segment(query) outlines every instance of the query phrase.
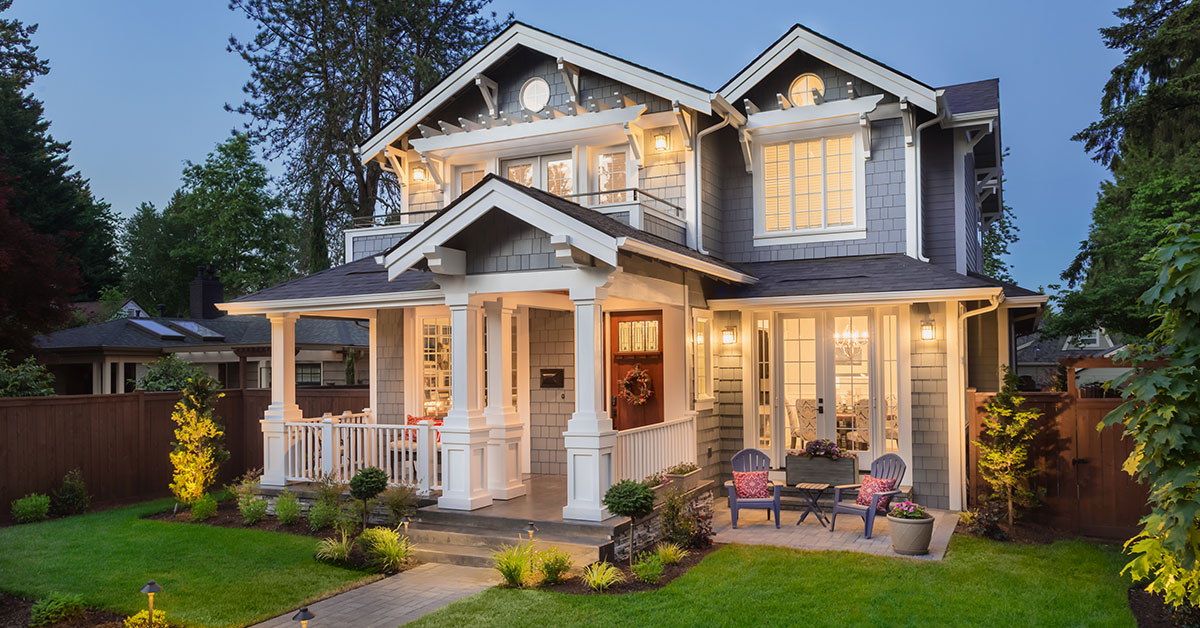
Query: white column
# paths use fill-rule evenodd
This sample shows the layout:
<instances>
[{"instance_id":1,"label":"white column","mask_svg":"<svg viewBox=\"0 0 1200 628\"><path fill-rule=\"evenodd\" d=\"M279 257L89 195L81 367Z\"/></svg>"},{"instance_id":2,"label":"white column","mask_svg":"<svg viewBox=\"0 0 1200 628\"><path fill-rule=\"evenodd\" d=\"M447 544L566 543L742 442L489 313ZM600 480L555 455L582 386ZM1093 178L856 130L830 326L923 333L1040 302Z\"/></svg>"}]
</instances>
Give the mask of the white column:
<instances>
[{"instance_id":1,"label":"white column","mask_svg":"<svg viewBox=\"0 0 1200 628\"><path fill-rule=\"evenodd\" d=\"M522 481L521 470L522 466L521 447L523 428L520 417L513 403L512 369L513 363L512 328L515 323L514 310L499 301L485 302L487 333L487 406L485 410L486 423L489 427L487 483L488 492L496 499L509 499L526 494L526 486Z\"/></svg>"},{"instance_id":2,"label":"white column","mask_svg":"<svg viewBox=\"0 0 1200 628\"><path fill-rule=\"evenodd\" d=\"M964 355L962 338L963 330L959 315L959 300L950 300L945 302L946 334L946 350L948 425L949 504L950 510L961 510L965 505L964 499L966 467L966 433Z\"/></svg>"},{"instance_id":3,"label":"white column","mask_svg":"<svg viewBox=\"0 0 1200 628\"><path fill-rule=\"evenodd\" d=\"M111 372L111 363L108 359L104 359L102 363L101 376L100 380L101 384L101 394L108 394L112 393Z\"/></svg>"},{"instance_id":4,"label":"white column","mask_svg":"<svg viewBox=\"0 0 1200 628\"><path fill-rule=\"evenodd\" d=\"M601 302L603 289L572 291L571 297L575 306L575 377L576 407L564 436L567 458L568 487L567 504L563 509L563 518L599 521L611 516L600 501L614 480L614 449L616 445L616 433L613 429L611 420L603 406L604 361Z\"/></svg>"},{"instance_id":5,"label":"white column","mask_svg":"<svg viewBox=\"0 0 1200 628\"><path fill-rule=\"evenodd\" d=\"M480 319L481 309L477 304L470 303L467 294L446 294L446 303L450 310L452 331L451 364L452 373L451 392L452 407L446 417L441 432L442 438L443 492L437 504L440 508L471 510L492 504L492 496L487 492L486 465L489 430L481 405L482 395L480 348L482 343Z\"/></svg>"},{"instance_id":6,"label":"white column","mask_svg":"<svg viewBox=\"0 0 1200 628\"><path fill-rule=\"evenodd\" d=\"M268 314L271 325L271 382L272 400L261 423L264 449L262 486L282 487L286 484L285 462L286 448L284 422L301 418L301 412L295 401L295 325L298 315L294 313Z\"/></svg>"}]
</instances>

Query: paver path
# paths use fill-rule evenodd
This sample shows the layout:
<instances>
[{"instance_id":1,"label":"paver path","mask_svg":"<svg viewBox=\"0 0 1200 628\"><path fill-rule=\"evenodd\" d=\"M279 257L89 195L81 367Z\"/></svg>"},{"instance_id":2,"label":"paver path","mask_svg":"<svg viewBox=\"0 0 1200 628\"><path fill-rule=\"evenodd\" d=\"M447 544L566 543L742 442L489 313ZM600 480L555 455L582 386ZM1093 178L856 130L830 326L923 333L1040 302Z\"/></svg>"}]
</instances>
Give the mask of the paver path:
<instances>
[{"instance_id":1,"label":"paver path","mask_svg":"<svg viewBox=\"0 0 1200 628\"><path fill-rule=\"evenodd\" d=\"M395 628L451 603L497 584L498 576L494 570L445 564L426 563L407 571L312 604L309 608L315 617L310 626L369 628ZM286 614L259 624L252 628L294 628L299 624L290 620L295 611Z\"/></svg>"}]
</instances>

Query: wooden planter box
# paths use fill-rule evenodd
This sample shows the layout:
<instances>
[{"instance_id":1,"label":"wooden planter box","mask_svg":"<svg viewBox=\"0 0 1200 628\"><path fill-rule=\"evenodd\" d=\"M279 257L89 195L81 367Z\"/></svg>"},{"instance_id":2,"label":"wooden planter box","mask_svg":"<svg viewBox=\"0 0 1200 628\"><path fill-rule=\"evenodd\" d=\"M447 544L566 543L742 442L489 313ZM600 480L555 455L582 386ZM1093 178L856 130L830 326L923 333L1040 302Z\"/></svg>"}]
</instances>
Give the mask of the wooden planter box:
<instances>
[{"instance_id":1,"label":"wooden planter box","mask_svg":"<svg viewBox=\"0 0 1200 628\"><path fill-rule=\"evenodd\" d=\"M676 475L678 474L665 474L665 477L669 480L683 492L687 492L696 488L700 481L700 477L701 467L686 474Z\"/></svg>"},{"instance_id":2,"label":"wooden planter box","mask_svg":"<svg viewBox=\"0 0 1200 628\"><path fill-rule=\"evenodd\" d=\"M821 456L813 457L805 455L788 455L785 460L786 482L789 487L803 482L812 483L826 483L834 486L858 483L858 461L857 457L840 458L836 460Z\"/></svg>"}]
</instances>

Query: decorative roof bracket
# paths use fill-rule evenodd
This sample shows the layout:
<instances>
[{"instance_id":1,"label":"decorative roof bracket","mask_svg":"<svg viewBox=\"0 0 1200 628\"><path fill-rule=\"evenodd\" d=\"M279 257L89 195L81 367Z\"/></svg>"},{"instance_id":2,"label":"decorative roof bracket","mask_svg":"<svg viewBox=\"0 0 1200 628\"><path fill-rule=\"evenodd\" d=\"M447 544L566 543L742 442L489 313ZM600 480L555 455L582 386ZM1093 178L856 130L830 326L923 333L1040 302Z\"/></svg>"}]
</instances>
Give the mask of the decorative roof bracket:
<instances>
[{"instance_id":1,"label":"decorative roof bracket","mask_svg":"<svg viewBox=\"0 0 1200 628\"><path fill-rule=\"evenodd\" d=\"M914 138L915 112L906 97L901 97L899 104L901 112L901 117L903 124L904 137L906 146L913 146Z\"/></svg>"},{"instance_id":2,"label":"decorative roof bracket","mask_svg":"<svg viewBox=\"0 0 1200 628\"><path fill-rule=\"evenodd\" d=\"M859 115L859 125L862 130L861 137L864 160L871 161L871 121L865 112Z\"/></svg>"},{"instance_id":3,"label":"decorative roof bracket","mask_svg":"<svg viewBox=\"0 0 1200 628\"><path fill-rule=\"evenodd\" d=\"M475 74L474 81L479 88L488 110L490 116L494 118L498 116L498 85L494 80L490 79L482 74Z\"/></svg>"},{"instance_id":4,"label":"decorative roof bracket","mask_svg":"<svg viewBox=\"0 0 1200 628\"><path fill-rule=\"evenodd\" d=\"M739 128L739 141L741 145L747 173L753 173L753 168L752 153L750 145L750 134L746 128Z\"/></svg>"},{"instance_id":5,"label":"decorative roof bracket","mask_svg":"<svg viewBox=\"0 0 1200 628\"><path fill-rule=\"evenodd\" d=\"M442 275L464 275L466 271L466 255L464 251L433 244L422 251L431 272Z\"/></svg>"},{"instance_id":6,"label":"decorative roof bracket","mask_svg":"<svg viewBox=\"0 0 1200 628\"><path fill-rule=\"evenodd\" d=\"M580 72L578 67L566 61L560 56L557 60L557 69L562 75L568 91L569 97L571 102L580 102L579 88L580 80Z\"/></svg>"},{"instance_id":7,"label":"decorative roof bracket","mask_svg":"<svg viewBox=\"0 0 1200 628\"><path fill-rule=\"evenodd\" d=\"M684 140L685 148L689 151L693 149L693 134L695 130L695 117L692 112L678 102L680 101L675 101L671 104L675 114L677 125Z\"/></svg>"},{"instance_id":8,"label":"decorative roof bracket","mask_svg":"<svg viewBox=\"0 0 1200 628\"><path fill-rule=\"evenodd\" d=\"M593 257L584 251L572 245L570 236L566 235L551 235L551 246L554 251L556 260L561 265L567 267L589 267L595 265Z\"/></svg>"}]
</instances>

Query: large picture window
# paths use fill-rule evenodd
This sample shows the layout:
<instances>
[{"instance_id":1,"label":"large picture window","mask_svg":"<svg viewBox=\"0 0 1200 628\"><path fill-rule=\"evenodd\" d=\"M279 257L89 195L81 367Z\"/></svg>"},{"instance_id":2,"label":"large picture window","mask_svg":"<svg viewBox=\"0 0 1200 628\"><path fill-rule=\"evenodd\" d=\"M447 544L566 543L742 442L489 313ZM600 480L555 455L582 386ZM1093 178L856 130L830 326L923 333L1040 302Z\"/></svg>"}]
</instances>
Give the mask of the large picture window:
<instances>
[{"instance_id":1,"label":"large picture window","mask_svg":"<svg viewBox=\"0 0 1200 628\"><path fill-rule=\"evenodd\" d=\"M769 234L787 233L855 226L857 195L853 135L813 138L763 146L763 230Z\"/></svg>"}]
</instances>

